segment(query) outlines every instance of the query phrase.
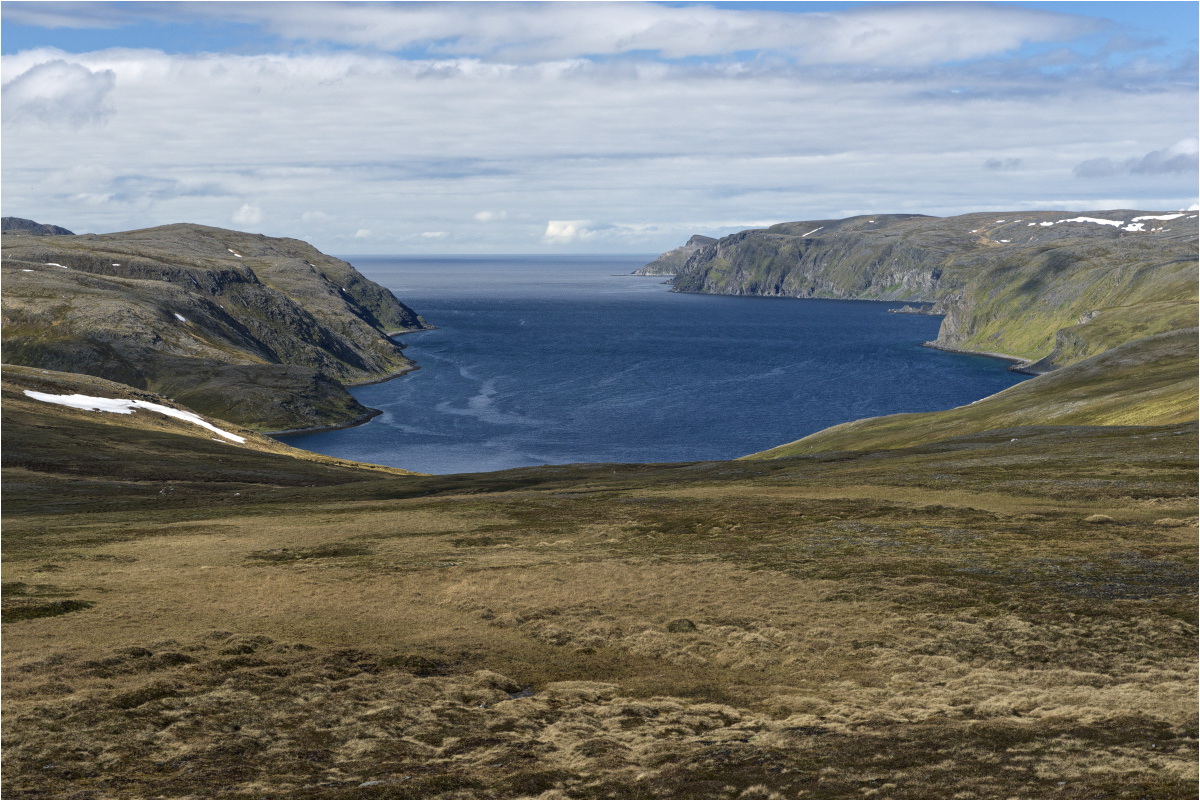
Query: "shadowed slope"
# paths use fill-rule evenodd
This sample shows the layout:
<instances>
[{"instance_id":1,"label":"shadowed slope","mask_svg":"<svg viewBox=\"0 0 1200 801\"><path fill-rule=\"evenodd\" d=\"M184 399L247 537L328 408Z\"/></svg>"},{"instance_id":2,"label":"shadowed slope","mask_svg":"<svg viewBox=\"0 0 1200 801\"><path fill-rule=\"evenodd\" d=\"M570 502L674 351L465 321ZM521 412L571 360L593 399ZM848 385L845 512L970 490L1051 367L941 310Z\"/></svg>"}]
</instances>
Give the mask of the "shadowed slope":
<instances>
[{"instance_id":1,"label":"shadowed slope","mask_svg":"<svg viewBox=\"0 0 1200 801\"><path fill-rule=\"evenodd\" d=\"M383 288L364 278L351 265L320 253L306 243L193 225L173 225L118 234L44 237L10 236L4 239L4 357L6 362L93 375L168 395L204 413L259 429L286 429L353 423L370 415L342 385L375 381L413 368L387 332L425 327L424 322Z\"/></svg>"}]
</instances>

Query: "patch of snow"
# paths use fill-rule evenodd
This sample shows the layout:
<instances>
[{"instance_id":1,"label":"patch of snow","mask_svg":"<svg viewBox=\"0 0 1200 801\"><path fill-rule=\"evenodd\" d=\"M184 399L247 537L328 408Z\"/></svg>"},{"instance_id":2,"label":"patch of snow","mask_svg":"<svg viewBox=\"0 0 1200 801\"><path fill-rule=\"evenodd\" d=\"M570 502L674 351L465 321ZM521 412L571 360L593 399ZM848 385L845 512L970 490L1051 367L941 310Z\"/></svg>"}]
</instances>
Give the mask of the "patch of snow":
<instances>
[{"instance_id":1,"label":"patch of snow","mask_svg":"<svg viewBox=\"0 0 1200 801\"><path fill-rule=\"evenodd\" d=\"M121 264L119 263L112 263L112 265L110 266L117 267L121 266Z\"/></svg>"},{"instance_id":2,"label":"patch of snow","mask_svg":"<svg viewBox=\"0 0 1200 801\"><path fill-rule=\"evenodd\" d=\"M232 250L227 248L228 252L229 252L238 258L242 258L241 254L239 254Z\"/></svg>"},{"instance_id":3,"label":"patch of snow","mask_svg":"<svg viewBox=\"0 0 1200 801\"><path fill-rule=\"evenodd\" d=\"M1134 222L1121 229L1130 232L1140 232L1144 231L1144 223L1138 222Z\"/></svg>"},{"instance_id":4,"label":"patch of snow","mask_svg":"<svg viewBox=\"0 0 1200 801\"><path fill-rule=\"evenodd\" d=\"M1086 217L1078 217L1056 221L1057 223L1078 222L1092 223L1104 225L1110 225L1116 227L1121 227L1125 223L1122 221L1118 221Z\"/></svg>"},{"instance_id":5,"label":"patch of snow","mask_svg":"<svg viewBox=\"0 0 1200 801\"><path fill-rule=\"evenodd\" d=\"M1003 223L1006 221L1002 219L1000 220L995 221L996 224Z\"/></svg>"},{"instance_id":6,"label":"patch of snow","mask_svg":"<svg viewBox=\"0 0 1200 801\"><path fill-rule=\"evenodd\" d=\"M1056 223L1047 221L1040 222L1040 226L1045 227L1053 226Z\"/></svg>"},{"instance_id":7,"label":"patch of snow","mask_svg":"<svg viewBox=\"0 0 1200 801\"><path fill-rule=\"evenodd\" d=\"M61 405L82 410L123 414L131 414L136 409L141 408L198 425L228 439L241 443L245 443L245 438L222 430L193 413L146 401L134 399L108 399L77 394L67 395L56 395L28 390L24 390L25 395L39 401Z\"/></svg>"},{"instance_id":8,"label":"patch of snow","mask_svg":"<svg viewBox=\"0 0 1200 801\"><path fill-rule=\"evenodd\" d=\"M21 271L26 272L34 272L33 270L29 269L24 269Z\"/></svg>"},{"instance_id":9,"label":"patch of snow","mask_svg":"<svg viewBox=\"0 0 1200 801\"><path fill-rule=\"evenodd\" d=\"M57 263L46 263L46 266L53 266L62 268L67 269L65 266Z\"/></svg>"},{"instance_id":10,"label":"patch of snow","mask_svg":"<svg viewBox=\"0 0 1200 801\"><path fill-rule=\"evenodd\" d=\"M1131 222L1136 222L1144 220L1152 220L1169 221L1184 216L1183 213L1174 213L1176 214L1160 215L1156 216L1152 215L1141 216L1133 218Z\"/></svg>"},{"instance_id":11,"label":"patch of snow","mask_svg":"<svg viewBox=\"0 0 1200 801\"><path fill-rule=\"evenodd\" d=\"M1009 240L998 240L1002 243L1008 243L1011 241Z\"/></svg>"},{"instance_id":12,"label":"patch of snow","mask_svg":"<svg viewBox=\"0 0 1200 801\"><path fill-rule=\"evenodd\" d=\"M185 323L189 321L183 316L176 312L174 315L180 322L184 322Z\"/></svg>"},{"instance_id":13,"label":"patch of snow","mask_svg":"<svg viewBox=\"0 0 1200 801\"><path fill-rule=\"evenodd\" d=\"M1037 223L1029 223L1028 226L1032 226L1030 227L1037 225Z\"/></svg>"},{"instance_id":14,"label":"patch of snow","mask_svg":"<svg viewBox=\"0 0 1200 801\"><path fill-rule=\"evenodd\" d=\"M824 225L803 235L805 237L806 237L818 231L823 229Z\"/></svg>"}]
</instances>

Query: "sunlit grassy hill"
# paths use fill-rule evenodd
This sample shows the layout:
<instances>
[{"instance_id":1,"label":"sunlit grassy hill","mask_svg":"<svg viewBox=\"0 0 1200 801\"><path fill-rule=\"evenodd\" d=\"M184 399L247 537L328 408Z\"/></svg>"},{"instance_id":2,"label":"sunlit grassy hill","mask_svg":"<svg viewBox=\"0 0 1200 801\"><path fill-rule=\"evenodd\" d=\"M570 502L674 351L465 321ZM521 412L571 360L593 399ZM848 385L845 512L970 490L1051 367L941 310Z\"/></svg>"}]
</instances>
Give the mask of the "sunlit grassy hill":
<instances>
[{"instance_id":1,"label":"sunlit grassy hill","mask_svg":"<svg viewBox=\"0 0 1200 801\"><path fill-rule=\"evenodd\" d=\"M1191 328L1137 340L1047 374L1039 376L971 404L946 411L869 418L838 425L793 442L745 458L760 459L843 450L870 451L930 443L957 436L1026 425L1168 425L1197 420L1200 397L1198 382L1197 329Z\"/></svg>"}]
</instances>

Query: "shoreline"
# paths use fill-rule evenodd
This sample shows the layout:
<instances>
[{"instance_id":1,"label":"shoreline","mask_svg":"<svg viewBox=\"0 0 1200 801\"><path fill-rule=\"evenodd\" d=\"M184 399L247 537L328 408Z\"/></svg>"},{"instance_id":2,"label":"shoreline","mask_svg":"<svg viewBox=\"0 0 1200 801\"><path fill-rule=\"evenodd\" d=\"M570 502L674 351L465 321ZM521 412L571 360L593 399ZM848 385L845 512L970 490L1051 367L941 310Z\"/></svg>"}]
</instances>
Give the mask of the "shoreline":
<instances>
[{"instance_id":1,"label":"shoreline","mask_svg":"<svg viewBox=\"0 0 1200 801\"><path fill-rule=\"evenodd\" d=\"M341 424L274 431L262 431L257 433L265 436L274 437L318 433L355 427L361 425L382 414L382 410L368 408L367 412L351 421Z\"/></svg>"},{"instance_id":2,"label":"shoreline","mask_svg":"<svg viewBox=\"0 0 1200 801\"><path fill-rule=\"evenodd\" d=\"M974 350L941 344L935 340L922 343L922 347L953 353L986 357L1012 362L1008 369L1009 371L1035 376L1043 373L1027 370L1037 361L1002 353Z\"/></svg>"},{"instance_id":3,"label":"shoreline","mask_svg":"<svg viewBox=\"0 0 1200 801\"><path fill-rule=\"evenodd\" d=\"M420 369L420 365L413 363L411 366L399 371L380 378L359 382L343 384L343 386L348 388L366 386L377 384L384 383L403 376Z\"/></svg>"},{"instance_id":4,"label":"shoreline","mask_svg":"<svg viewBox=\"0 0 1200 801\"><path fill-rule=\"evenodd\" d=\"M362 425L382 414L383 410L368 408L368 412L351 421L333 425L258 432L266 436L274 437L327 432L355 427ZM344 388L360 387L384 383L403 376L420 369L420 365L413 363L411 366L377 379L343 384ZM434 326L419 329L404 329L384 333L390 339L401 334L414 333L438 329Z\"/></svg>"},{"instance_id":5,"label":"shoreline","mask_svg":"<svg viewBox=\"0 0 1200 801\"><path fill-rule=\"evenodd\" d=\"M383 332L386 337L390 339L400 335L412 333L420 333L425 331L438 330L438 326L428 326L421 328L400 329L392 331L387 331Z\"/></svg>"}]
</instances>

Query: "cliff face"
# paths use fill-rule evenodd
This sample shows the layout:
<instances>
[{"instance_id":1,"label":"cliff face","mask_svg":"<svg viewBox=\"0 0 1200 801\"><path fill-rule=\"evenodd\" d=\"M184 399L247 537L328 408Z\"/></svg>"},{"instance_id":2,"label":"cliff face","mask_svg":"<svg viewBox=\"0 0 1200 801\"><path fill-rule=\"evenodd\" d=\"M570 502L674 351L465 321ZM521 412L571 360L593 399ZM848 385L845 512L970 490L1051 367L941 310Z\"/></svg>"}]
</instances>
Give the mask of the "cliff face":
<instances>
[{"instance_id":1,"label":"cliff face","mask_svg":"<svg viewBox=\"0 0 1200 801\"><path fill-rule=\"evenodd\" d=\"M697 234L692 236L685 245L667 252L633 273L637 275L674 275L681 271L688 258L704 246L715 243L717 239Z\"/></svg>"},{"instance_id":2,"label":"cliff face","mask_svg":"<svg viewBox=\"0 0 1200 801\"><path fill-rule=\"evenodd\" d=\"M1089 213L1057 212L982 213L946 218L905 215L883 215L789 223L737 233L701 247L690 255L674 281L674 291L745 295L917 301L936 304L933 310L945 316L936 344L948 348L1006 354L1026 360L1034 371L1049 371L1143 336L1196 326L1197 214L1121 210Z\"/></svg>"},{"instance_id":3,"label":"cliff face","mask_svg":"<svg viewBox=\"0 0 1200 801\"><path fill-rule=\"evenodd\" d=\"M323 254L306 243L193 225L173 225L118 234L44 237L4 237L3 356L10 363L96 376L167 395L206 414L262 430L346 424L369 414L342 386L378 380L414 367L387 333L427 327L413 311L344 262Z\"/></svg>"}]
</instances>

